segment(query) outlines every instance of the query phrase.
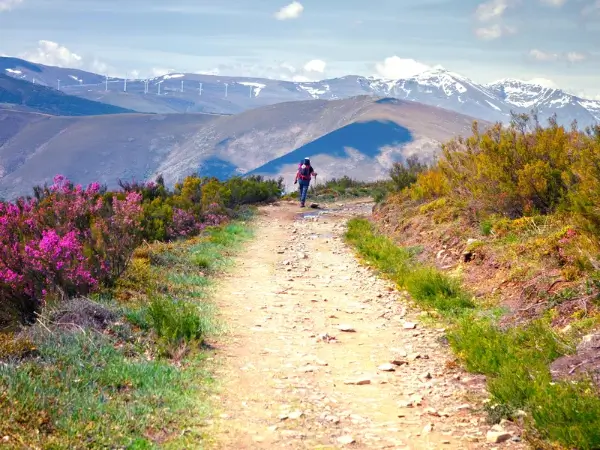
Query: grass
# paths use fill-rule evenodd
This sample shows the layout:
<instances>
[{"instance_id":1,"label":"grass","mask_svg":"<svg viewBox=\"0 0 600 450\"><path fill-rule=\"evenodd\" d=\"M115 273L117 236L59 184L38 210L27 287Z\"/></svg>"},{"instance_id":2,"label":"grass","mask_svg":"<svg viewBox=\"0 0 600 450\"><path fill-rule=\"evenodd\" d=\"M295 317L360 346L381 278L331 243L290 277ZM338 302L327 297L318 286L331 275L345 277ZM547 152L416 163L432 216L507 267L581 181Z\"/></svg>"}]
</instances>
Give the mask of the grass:
<instances>
[{"instance_id":1,"label":"grass","mask_svg":"<svg viewBox=\"0 0 600 450\"><path fill-rule=\"evenodd\" d=\"M416 303L422 307L435 310L446 317L458 317L473 309L475 305L470 295L461 288L459 281L431 268L420 265L414 259L415 251L396 246L391 240L375 233L370 222L364 219L353 219L349 221L346 236L347 241L356 247L361 256L384 274L392 279L401 289L406 289Z\"/></svg>"},{"instance_id":2,"label":"grass","mask_svg":"<svg viewBox=\"0 0 600 450\"><path fill-rule=\"evenodd\" d=\"M13 351L12 356L5 354L0 366L0 437L8 436L2 445L7 448L77 449L114 448L143 449L166 448L204 448L211 439L203 433L202 423L209 417L214 382L206 366L207 351L203 346L205 338L219 332L212 303L206 299L210 292L210 277L227 268L230 256L243 241L251 236L251 230L244 223L232 223L220 228L213 228L200 237L176 243L154 245L140 249L114 292L96 296L98 309L116 312L119 319L103 330L90 329L71 331L57 326L50 319L45 325L37 324L16 338L5 339L4 352Z\"/></svg>"},{"instance_id":3,"label":"grass","mask_svg":"<svg viewBox=\"0 0 600 450\"><path fill-rule=\"evenodd\" d=\"M448 339L451 347L469 371L486 375L491 401L488 407L492 421L497 422L504 418L509 418L518 410L526 410L529 439L540 449L550 442L566 449L590 450L600 448L600 393L589 379L553 382L548 365L557 358L574 351L569 341L553 331L548 319L542 318L520 327L501 329L497 324L497 311L484 309L473 302L470 295L463 290L458 280L415 262L408 250L397 246L389 239L376 233L372 225L365 219L352 219L348 224L346 239L368 263L396 282L400 288L406 289L418 305L439 312L449 324Z\"/></svg>"}]
</instances>

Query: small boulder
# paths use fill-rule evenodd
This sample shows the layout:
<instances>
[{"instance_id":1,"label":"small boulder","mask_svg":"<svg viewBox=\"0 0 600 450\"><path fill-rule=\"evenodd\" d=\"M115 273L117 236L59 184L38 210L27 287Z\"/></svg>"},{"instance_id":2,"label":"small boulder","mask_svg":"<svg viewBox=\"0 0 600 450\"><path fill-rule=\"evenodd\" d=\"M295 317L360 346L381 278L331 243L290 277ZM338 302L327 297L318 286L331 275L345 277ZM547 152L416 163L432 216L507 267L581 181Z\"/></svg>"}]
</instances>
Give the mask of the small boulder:
<instances>
[{"instance_id":1,"label":"small boulder","mask_svg":"<svg viewBox=\"0 0 600 450\"><path fill-rule=\"evenodd\" d=\"M408 361L402 357L396 356L390 360L390 363L396 366L400 366L406 364L408 364Z\"/></svg>"},{"instance_id":2,"label":"small boulder","mask_svg":"<svg viewBox=\"0 0 600 450\"><path fill-rule=\"evenodd\" d=\"M380 365L378 368L378 370L387 372L391 372L395 371L395 368L393 364L389 363L387 363Z\"/></svg>"},{"instance_id":3,"label":"small boulder","mask_svg":"<svg viewBox=\"0 0 600 450\"><path fill-rule=\"evenodd\" d=\"M501 443L506 441L510 439L512 436L511 434L505 431L495 431L491 430L487 432L486 438L487 442L492 443Z\"/></svg>"}]
</instances>

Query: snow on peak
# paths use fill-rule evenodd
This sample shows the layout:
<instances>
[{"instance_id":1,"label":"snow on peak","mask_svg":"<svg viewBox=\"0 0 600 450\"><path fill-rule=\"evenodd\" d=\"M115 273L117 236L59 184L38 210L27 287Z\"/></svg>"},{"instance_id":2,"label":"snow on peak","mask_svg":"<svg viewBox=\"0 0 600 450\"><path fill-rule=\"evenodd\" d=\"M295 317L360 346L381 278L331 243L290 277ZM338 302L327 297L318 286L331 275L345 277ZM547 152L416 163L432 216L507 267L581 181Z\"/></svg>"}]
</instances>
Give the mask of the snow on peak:
<instances>
[{"instance_id":1,"label":"snow on peak","mask_svg":"<svg viewBox=\"0 0 600 450\"><path fill-rule=\"evenodd\" d=\"M258 96L262 89L264 89L267 85L255 82L238 82L238 84L246 86L252 87L253 94L256 98Z\"/></svg>"},{"instance_id":2,"label":"snow on peak","mask_svg":"<svg viewBox=\"0 0 600 450\"><path fill-rule=\"evenodd\" d=\"M186 75L178 73L174 73L172 74L168 74L163 76L162 78L165 80L176 78L181 78L185 76Z\"/></svg>"},{"instance_id":3,"label":"snow on peak","mask_svg":"<svg viewBox=\"0 0 600 450\"><path fill-rule=\"evenodd\" d=\"M326 84L324 85L320 88L308 85L302 85L302 84L298 86L298 87L306 92L311 95L314 99L318 99L320 95L326 94L330 89L330 86Z\"/></svg>"},{"instance_id":4,"label":"snow on peak","mask_svg":"<svg viewBox=\"0 0 600 450\"><path fill-rule=\"evenodd\" d=\"M512 105L522 108L527 108L538 107L542 105L553 108L561 108L570 104L574 97L558 89L554 83L550 80L539 78L535 78L527 81L509 78L506 78L487 85L493 89L502 89L505 101Z\"/></svg>"},{"instance_id":5,"label":"snow on peak","mask_svg":"<svg viewBox=\"0 0 600 450\"><path fill-rule=\"evenodd\" d=\"M22 72L18 70L14 69L12 69L6 68L8 69L4 69L8 72L14 74L18 74L16 75L22 74Z\"/></svg>"},{"instance_id":6,"label":"snow on peak","mask_svg":"<svg viewBox=\"0 0 600 450\"><path fill-rule=\"evenodd\" d=\"M523 80L512 78L504 78L488 84L487 86L504 86L508 85L515 86L520 86L527 87L525 86L540 87L546 89L558 89L558 86L551 80L543 78L534 78L530 80Z\"/></svg>"}]
</instances>

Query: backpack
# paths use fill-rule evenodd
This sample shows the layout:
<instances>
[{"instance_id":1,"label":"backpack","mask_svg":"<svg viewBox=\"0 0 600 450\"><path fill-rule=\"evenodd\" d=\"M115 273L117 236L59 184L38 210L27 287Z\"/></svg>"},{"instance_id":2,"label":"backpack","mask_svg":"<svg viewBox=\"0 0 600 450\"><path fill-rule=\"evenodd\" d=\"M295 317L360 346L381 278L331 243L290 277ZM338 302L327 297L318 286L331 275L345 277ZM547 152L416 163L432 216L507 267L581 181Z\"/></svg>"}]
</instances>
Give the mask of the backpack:
<instances>
[{"instance_id":1,"label":"backpack","mask_svg":"<svg viewBox=\"0 0 600 450\"><path fill-rule=\"evenodd\" d=\"M310 180L311 176L311 166L306 164L301 164L300 166L299 164L298 174L300 179L305 180Z\"/></svg>"}]
</instances>

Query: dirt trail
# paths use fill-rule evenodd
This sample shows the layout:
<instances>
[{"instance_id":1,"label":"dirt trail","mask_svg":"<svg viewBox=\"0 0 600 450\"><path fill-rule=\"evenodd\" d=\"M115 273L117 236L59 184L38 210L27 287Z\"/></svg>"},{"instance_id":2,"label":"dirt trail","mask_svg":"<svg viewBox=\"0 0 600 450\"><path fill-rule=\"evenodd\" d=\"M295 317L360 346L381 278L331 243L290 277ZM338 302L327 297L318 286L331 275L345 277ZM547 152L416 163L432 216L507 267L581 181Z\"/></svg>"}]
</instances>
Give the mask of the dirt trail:
<instances>
[{"instance_id":1,"label":"dirt trail","mask_svg":"<svg viewBox=\"0 0 600 450\"><path fill-rule=\"evenodd\" d=\"M443 332L419 323L418 312L409 310L398 292L357 263L350 249L344 245L342 237L347 217L370 212L371 205L355 203L319 213L317 217L299 219L297 205L264 207L258 220L257 235L237 259L235 268L220 285L216 298L223 319L230 329L229 337L219 345L217 377L223 385L217 401L219 408L213 432L221 449L328 449L341 448L372 449L436 449L525 448L517 439L493 445L485 441L489 428L482 415L473 412L477 394L482 392L482 381L446 364L451 358L450 351L443 343ZM393 359L406 361L392 372L378 369ZM415 322L416 328L405 328L406 321ZM341 325L347 325L356 331L341 331Z\"/></svg>"}]
</instances>

